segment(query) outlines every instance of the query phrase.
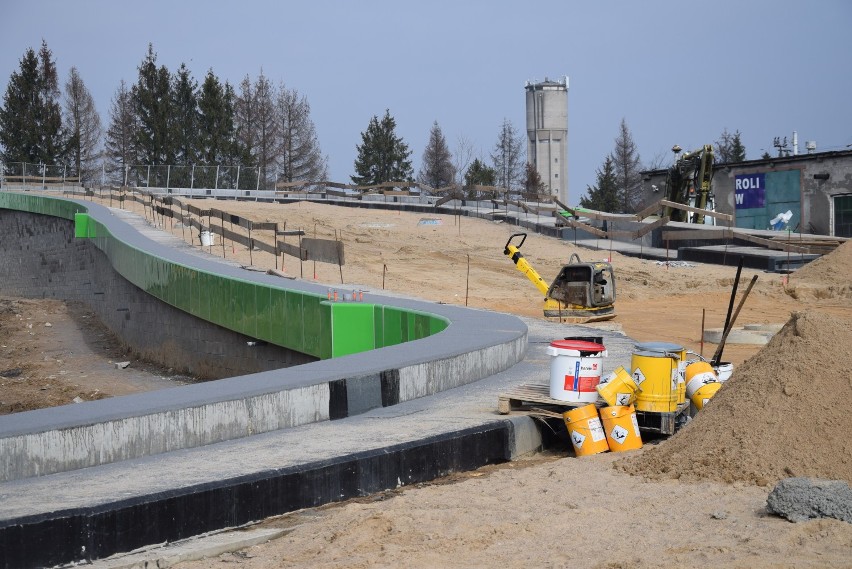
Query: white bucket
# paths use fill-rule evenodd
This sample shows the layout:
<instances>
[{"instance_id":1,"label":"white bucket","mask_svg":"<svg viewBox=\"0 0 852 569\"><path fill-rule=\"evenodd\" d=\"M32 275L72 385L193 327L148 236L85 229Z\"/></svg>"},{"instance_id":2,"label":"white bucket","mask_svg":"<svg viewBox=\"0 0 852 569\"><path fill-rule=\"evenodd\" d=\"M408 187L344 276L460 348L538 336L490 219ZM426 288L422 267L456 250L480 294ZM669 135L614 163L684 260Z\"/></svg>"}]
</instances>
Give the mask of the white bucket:
<instances>
[{"instance_id":1,"label":"white bucket","mask_svg":"<svg viewBox=\"0 0 852 569\"><path fill-rule=\"evenodd\" d=\"M604 345L590 342L573 340L559 340L551 343L547 349L547 353L552 356L551 364L550 397L561 401L593 403L597 401L598 395L597 387L600 382L602 367L602 357L607 354Z\"/></svg>"},{"instance_id":2,"label":"white bucket","mask_svg":"<svg viewBox=\"0 0 852 569\"><path fill-rule=\"evenodd\" d=\"M719 383L723 383L729 379L732 374L733 370L733 363L729 362L719 362L719 364L713 367L713 368L717 375Z\"/></svg>"},{"instance_id":3,"label":"white bucket","mask_svg":"<svg viewBox=\"0 0 852 569\"><path fill-rule=\"evenodd\" d=\"M215 244L215 234L207 230L205 230L200 232L200 238L202 246L211 246Z\"/></svg>"}]
</instances>

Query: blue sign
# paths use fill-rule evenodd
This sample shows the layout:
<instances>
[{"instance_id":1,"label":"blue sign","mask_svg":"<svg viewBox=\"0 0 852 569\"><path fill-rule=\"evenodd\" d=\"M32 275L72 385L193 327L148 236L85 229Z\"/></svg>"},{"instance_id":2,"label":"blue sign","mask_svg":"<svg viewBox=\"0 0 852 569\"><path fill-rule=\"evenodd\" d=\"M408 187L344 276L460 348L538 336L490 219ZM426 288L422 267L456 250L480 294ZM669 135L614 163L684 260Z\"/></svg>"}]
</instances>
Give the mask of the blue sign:
<instances>
[{"instance_id":1,"label":"blue sign","mask_svg":"<svg viewBox=\"0 0 852 569\"><path fill-rule=\"evenodd\" d=\"M735 176L735 209L763 208L766 204L766 196L765 173L759 173L757 174L744 174Z\"/></svg>"}]
</instances>

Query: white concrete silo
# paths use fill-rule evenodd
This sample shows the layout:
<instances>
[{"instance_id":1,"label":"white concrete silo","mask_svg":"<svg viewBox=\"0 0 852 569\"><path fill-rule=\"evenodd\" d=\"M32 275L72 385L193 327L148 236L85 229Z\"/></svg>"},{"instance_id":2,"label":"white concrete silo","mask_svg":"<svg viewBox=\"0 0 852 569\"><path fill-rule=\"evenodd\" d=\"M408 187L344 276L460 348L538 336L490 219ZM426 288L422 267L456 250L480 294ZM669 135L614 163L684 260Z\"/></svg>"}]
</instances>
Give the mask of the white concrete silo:
<instances>
[{"instance_id":1,"label":"white concrete silo","mask_svg":"<svg viewBox=\"0 0 852 569\"><path fill-rule=\"evenodd\" d=\"M564 203L568 203L567 150L568 120L568 77L564 76L562 80L550 80L546 78L541 82L527 82L525 86L526 94L526 120L528 140L528 159L536 168L543 183L547 185L552 195L556 196Z\"/></svg>"}]
</instances>

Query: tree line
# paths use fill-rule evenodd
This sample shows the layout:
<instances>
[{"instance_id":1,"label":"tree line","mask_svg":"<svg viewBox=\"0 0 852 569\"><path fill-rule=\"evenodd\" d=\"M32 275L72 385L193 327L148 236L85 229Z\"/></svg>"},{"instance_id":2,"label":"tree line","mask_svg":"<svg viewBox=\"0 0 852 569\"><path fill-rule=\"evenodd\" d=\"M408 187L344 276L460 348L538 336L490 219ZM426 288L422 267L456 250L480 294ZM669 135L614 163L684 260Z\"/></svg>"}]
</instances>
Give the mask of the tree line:
<instances>
[{"instance_id":1,"label":"tree line","mask_svg":"<svg viewBox=\"0 0 852 569\"><path fill-rule=\"evenodd\" d=\"M276 182L327 181L328 157L322 154L307 98L282 83L275 85L261 72L254 80L247 75L237 86L221 80L210 68L200 85L184 63L174 72L159 64L152 43L138 67L136 81L129 85L122 79L111 100L107 129L103 129L94 101L76 67L71 68L61 91L54 56L44 40L38 52L28 48L21 59L19 69L12 73L0 109L0 158L8 168L18 162L64 166L68 176L79 176L84 183L96 183L104 172L112 184L145 183L159 187L273 187ZM504 119L489 157L477 155L468 139L460 137L452 153L437 121L431 127L416 180L435 189L455 185L467 187L467 199L481 198L474 186L499 186L534 200L550 193L526 155L526 134L517 130L510 120ZM396 132L396 121L387 109L382 117L373 116L356 147L357 154L350 179L356 185L415 181L410 148ZM622 121L614 149L596 172L596 184L587 188L580 206L611 212L634 212L641 198L641 161L626 121ZM739 131L731 135L726 129L716 144L716 159L727 163L746 159Z\"/></svg>"}]
</instances>

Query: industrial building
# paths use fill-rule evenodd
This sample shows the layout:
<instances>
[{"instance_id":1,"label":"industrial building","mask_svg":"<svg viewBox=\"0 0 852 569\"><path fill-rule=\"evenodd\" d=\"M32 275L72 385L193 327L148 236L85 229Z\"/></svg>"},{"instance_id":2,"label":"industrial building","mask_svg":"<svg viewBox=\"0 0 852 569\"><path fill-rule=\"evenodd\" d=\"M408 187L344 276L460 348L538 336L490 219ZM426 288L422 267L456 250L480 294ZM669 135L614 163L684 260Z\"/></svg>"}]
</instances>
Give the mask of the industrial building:
<instances>
[{"instance_id":1,"label":"industrial building","mask_svg":"<svg viewBox=\"0 0 852 569\"><path fill-rule=\"evenodd\" d=\"M852 150L843 150L772 157L735 163L714 165L711 189L716 211L734 216L733 227L747 229L788 229L795 232L836 237L852 237ZM665 197L668 169L660 169L643 172L643 191L641 209ZM789 220L782 226L770 222L778 216L789 212Z\"/></svg>"}]
</instances>

